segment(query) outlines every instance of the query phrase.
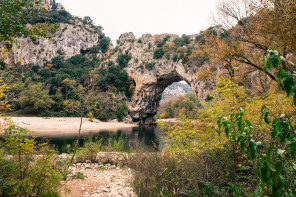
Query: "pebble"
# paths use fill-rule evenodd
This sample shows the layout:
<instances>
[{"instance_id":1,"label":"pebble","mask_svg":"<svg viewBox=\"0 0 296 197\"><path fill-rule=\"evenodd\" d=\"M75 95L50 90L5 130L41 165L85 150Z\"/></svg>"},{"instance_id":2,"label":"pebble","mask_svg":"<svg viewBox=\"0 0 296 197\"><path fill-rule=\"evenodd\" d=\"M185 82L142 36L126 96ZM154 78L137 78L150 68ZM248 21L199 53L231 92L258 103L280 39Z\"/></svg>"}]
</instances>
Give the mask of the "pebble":
<instances>
[{"instance_id":1,"label":"pebble","mask_svg":"<svg viewBox=\"0 0 296 197\"><path fill-rule=\"evenodd\" d=\"M128 197L135 197L137 196L131 187L128 186L132 177L132 171L130 168L126 169L122 169L114 165L107 164L105 165L100 165L96 163L78 163L72 166L75 166L68 169L73 173L69 175L68 174L67 179L72 180L73 176L76 172L80 172L88 177L94 179L91 183L98 182L98 183L103 181L108 183L103 186L95 186L92 184L87 185L87 182L83 182L79 187L81 187L81 191L85 191L81 197L115 197L119 196Z\"/></svg>"}]
</instances>

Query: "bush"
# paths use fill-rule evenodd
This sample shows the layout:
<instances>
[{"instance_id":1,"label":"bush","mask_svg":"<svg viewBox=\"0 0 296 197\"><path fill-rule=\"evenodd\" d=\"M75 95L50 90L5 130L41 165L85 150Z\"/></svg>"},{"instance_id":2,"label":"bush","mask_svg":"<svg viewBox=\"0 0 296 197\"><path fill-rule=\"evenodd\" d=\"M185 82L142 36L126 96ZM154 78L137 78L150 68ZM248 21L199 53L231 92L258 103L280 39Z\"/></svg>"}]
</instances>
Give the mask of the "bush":
<instances>
[{"instance_id":1,"label":"bush","mask_svg":"<svg viewBox=\"0 0 296 197\"><path fill-rule=\"evenodd\" d=\"M153 153L136 153L130 156L127 163L130 168L134 169L135 174L133 184L134 189L138 194L140 196L217 196L246 196L251 191L245 191L241 189L241 185L235 183L231 183L231 178L227 175L226 171L231 170L229 166L227 166L228 159L218 150L213 150L212 152L187 155L186 154L165 152L157 154ZM231 187L236 189L229 189L231 184ZM227 182L228 187L224 186Z\"/></svg>"},{"instance_id":2,"label":"bush","mask_svg":"<svg viewBox=\"0 0 296 197\"><path fill-rule=\"evenodd\" d=\"M16 126L9 120L4 120L4 123L1 123L1 134L4 140L0 142L0 194L3 196L28 196L35 193L39 196L45 196L49 194L56 195L57 187L63 177L63 173L68 166L61 166L58 158L54 156L54 152L47 147L47 144L43 144L37 145L35 140L24 137L21 135L27 133L28 131Z\"/></svg>"},{"instance_id":3,"label":"bush","mask_svg":"<svg viewBox=\"0 0 296 197\"><path fill-rule=\"evenodd\" d=\"M173 61L176 62L178 61L178 54L174 54L173 57Z\"/></svg>"},{"instance_id":4,"label":"bush","mask_svg":"<svg viewBox=\"0 0 296 197\"><path fill-rule=\"evenodd\" d=\"M110 39L109 39L106 37L105 37L101 39L100 38L99 45L103 53L106 53L108 49L110 43Z\"/></svg>"},{"instance_id":5,"label":"bush","mask_svg":"<svg viewBox=\"0 0 296 197\"><path fill-rule=\"evenodd\" d=\"M91 141L90 140L85 143L82 149L78 150L76 157L76 162L86 162L84 161L89 160L94 163L95 162L99 161L98 160L97 156L101 149L102 145L102 139L96 141L95 142Z\"/></svg>"},{"instance_id":6,"label":"bush","mask_svg":"<svg viewBox=\"0 0 296 197\"><path fill-rule=\"evenodd\" d=\"M123 68L127 67L129 60L132 58L131 55L127 54L119 54L116 60L116 61L121 68Z\"/></svg>"},{"instance_id":7,"label":"bush","mask_svg":"<svg viewBox=\"0 0 296 197\"><path fill-rule=\"evenodd\" d=\"M164 53L162 49L160 48L159 48L155 50L154 53L154 59L159 59L163 57Z\"/></svg>"},{"instance_id":8,"label":"bush","mask_svg":"<svg viewBox=\"0 0 296 197\"><path fill-rule=\"evenodd\" d=\"M145 65L146 69L151 70L154 68L155 64L156 63L153 63L149 62L151 63L146 63Z\"/></svg>"}]
</instances>

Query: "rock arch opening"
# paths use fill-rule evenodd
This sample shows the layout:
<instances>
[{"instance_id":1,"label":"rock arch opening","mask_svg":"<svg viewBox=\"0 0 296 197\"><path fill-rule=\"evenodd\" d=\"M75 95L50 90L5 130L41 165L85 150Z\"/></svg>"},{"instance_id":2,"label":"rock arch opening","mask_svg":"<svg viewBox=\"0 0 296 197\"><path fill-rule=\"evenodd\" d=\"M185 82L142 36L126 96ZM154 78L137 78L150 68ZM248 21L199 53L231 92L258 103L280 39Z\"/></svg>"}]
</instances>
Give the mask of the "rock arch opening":
<instances>
[{"instance_id":1,"label":"rock arch opening","mask_svg":"<svg viewBox=\"0 0 296 197\"><path fill-rule=\"evenodd\" d=\"M164 75L156 79L153 83L137 84L137 80L135 80L136 82L136 86L131 103L129 105L129 113L132 118L134 122L138 122L141 124L153 124L155 123L155 119L154 117L157 113L158 108L164 92L166 88L173 84L173 83L183 81L183 83L187 83L190 87L190 85L189 81L185 82L183 78L176 74L174 75L170 74L168 75Z\"/></svg>"}]
</instances>

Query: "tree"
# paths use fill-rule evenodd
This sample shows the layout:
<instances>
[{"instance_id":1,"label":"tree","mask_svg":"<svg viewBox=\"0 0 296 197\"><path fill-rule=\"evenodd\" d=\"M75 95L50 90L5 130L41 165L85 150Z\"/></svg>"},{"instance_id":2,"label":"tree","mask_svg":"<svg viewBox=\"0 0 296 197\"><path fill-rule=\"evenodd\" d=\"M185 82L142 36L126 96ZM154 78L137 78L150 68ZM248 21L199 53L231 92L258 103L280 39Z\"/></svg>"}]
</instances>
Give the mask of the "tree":
<instances>
[{"instance_id":1,"label":"tree","mask_svg":"<svg viewBox=\"0 0 296 197\"><path fill-rule=\"evenodd\" d=\"M76 86L73 90L76 94L77 98L75 100L73 99L65 100L63 104L64 104L65 110L66 111L70 113L74 113L79 115L80 119L80 123L78 131L78 137L76 142L74 146L74 152L71 158L70 162L72 163L77 151L78 145L80 138L83 121L83 117L87 115L90 112L96 107L97 107L97 103L98 97L97 99L98 93L97 95L98 90L96 90L96 85L97 83L94 78L92 78L83 85L79 84L73 84L71 85Z\"/></svg>"},{"instance_id":2,"label":"tree","mask_svg":"<svg viewBox=\"0 0 296 197\"><path fill-rule=\"evenodd\" d=\"M12 46L11 43L16 42L18 37L24 36L29 37L34 41L40 37L44 37L50 39L52 34L58 30L58 24L53 24L48 22L42 23L37 23L33 25L28 25L26 19L29 17L37 17L46 11L41 0L0 0L0 11L1 15L0 22L0 42L7 42L3 50L11 50ZM7 65L1 60L0 65L1 70L7 69Z\"/></svg>"},{"instance_id":3,"label":"tree","mask_svg":"<svg viewBox=\"0 0 296 197\"><path fill-rule=\"evenodd\" d=\"M24 84L24 88L17 99L17 101L23 109L25 109L31 112L37 111L37 112L42 109L47 109L51 107L54 103L54 102L50 97L48 93L48 90L43 89L43 87L42 83L33 83L31 78L27 78Z\"/></svg>"},{"instance_id":4,"label":"tree","mask_svg":"<svg viewBox=\"0 0 296 197\"><path fill-rule=\"evenodd\" d=\"M159 59L163 57L164 53L162 49L163 48L159 48L155 50L154 53L154 57L155 59Z\"/></svg>"},{"instance_id":5,"label":"tree","mask_svg":"<svg viewBox=\"0 0 296 197\"><path fill-rule=\"evenodd\" d=\"M41 13L46 11L43 5L41 0L1 0L0 3L1 3L0 10L1 14L0 33L0 42L7 41L11 42L15 42L16 37L25 36L31 37L34 41L36 38L41 37L51 38L49 33L53 33L57 30L58 24L38 23L32 26L28 26L26 23L26 18L29 16L33 16L40 15Z\"/></svg>"},{"instance_id":6,"label":"tree","mask_svg":"<svg viewBox=\"0 0 296 197\"><path fill-rule=\"evenodd\" d=\"M296 6L295 1L278 1L266 0L258 1L236 0L225 0L220 3L217 8L217 16L214 20L216 25L221 25L214 27L215 33L208 30L203 33L204 42L196 45L191 59L198 61L201 57L205 55L209 57L209 63L216 65L222 65L231 77L237 76L237 82L242 83L251 89L256 88L258 94L266 93L269 88L276 84L276 78L277 72L266 69L262 65L262 54L270 47L274 47L279 48L279 54L285 57L290 53L289 60L295 59L295 43L296 21L295 12ZM290 64L288 70L292 69ZM256 74L256 79L253 78Z\"/></svg>"}]
</instances>

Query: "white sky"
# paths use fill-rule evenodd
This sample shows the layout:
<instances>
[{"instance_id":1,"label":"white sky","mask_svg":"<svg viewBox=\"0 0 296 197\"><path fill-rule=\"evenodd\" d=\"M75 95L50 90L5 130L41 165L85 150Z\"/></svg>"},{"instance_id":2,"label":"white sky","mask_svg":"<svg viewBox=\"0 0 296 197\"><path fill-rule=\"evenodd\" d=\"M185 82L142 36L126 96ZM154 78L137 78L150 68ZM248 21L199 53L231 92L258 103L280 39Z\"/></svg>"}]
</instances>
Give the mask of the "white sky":
<instances>
[{"instance_id":1,"label":"white sky","mask_svg":"<svg viewBox=\"0 0 296 197\"><path fill-rule=\"evenodd\" d=\"M155 34L170 33L182 35L183 34L195 34L211 26L209 17L211 12L214 12L217 0L55 0L64 6L68 12L79 17L90 16L96 25L102 26L106 35L112 38L113 45L121 34L127 32L133 32L137 38L144 34L148 33Z\"/></svg>"}]
</instances>

